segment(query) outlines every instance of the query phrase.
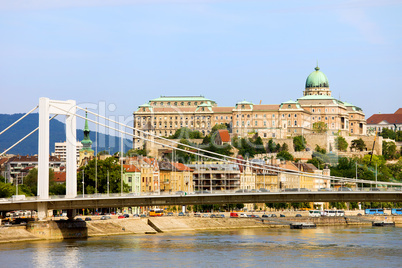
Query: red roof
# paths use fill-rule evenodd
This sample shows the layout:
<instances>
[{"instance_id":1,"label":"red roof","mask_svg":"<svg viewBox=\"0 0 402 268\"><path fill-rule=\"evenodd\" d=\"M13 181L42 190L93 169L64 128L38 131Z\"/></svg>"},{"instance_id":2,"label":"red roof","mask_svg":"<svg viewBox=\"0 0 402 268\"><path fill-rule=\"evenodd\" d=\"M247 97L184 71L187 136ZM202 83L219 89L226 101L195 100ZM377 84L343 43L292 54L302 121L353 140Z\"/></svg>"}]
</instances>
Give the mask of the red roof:
<instances>
[{"instance_id":1,"label":"red roof","mask_svg":"<svg viewBox=\"0 0 402 268\"><path fill-rule=\"evenodd\" d=\"M253 108L254 111L258 111L271 110L275 111L279 109L280 105L275 104L273 105L254 105Z\"/></svg>"},{"instance_id":2,"label":"red roof","mask_svg":"<svg viewBox=\"0 0 402 268\"><path fill-rule=\"evenodd\" d=\"M223 142L229 142L231 141L230 136L228 130L224 129L222 129L218 130L222 143Z\"/></svg>"},{"instance_id":3,"label":"red roof","mask_svg":"<svg viewBox=\"0 0 402 268\"><path fill-rule=\"evenodd\" d=\"M3 163L7 162L8 158L1 158L0 161L0 167Z\"/></svg>"},{"instance_id":4,"label":"red roof","mask_svg":"<svg viewBox=\"0 0 402 268\"><path fill-rule=\"evenodd\" d=\"M177 170L182 171L193 171L193 170L181 163L173 163L173 164Z\"/></svg>"},{"instance_id":5,"label":"red roof","mask_svg":"<svg viewBox=\"0 0 402 268\"><path fill-rule=\"evenodd\" d=\"M59 182L61 183L66 182L66 172L54 172L54 180L55 182Z\"/></svg>"},{"instance_id":6,"label":"red roof","mask_svg":"<svg viewBox=\"0 0 402 268\"><path fill-rule=\"evenodd\" d=\"M214 107L212 108L214 113L232 113L232 112L234 108L232 107Z\"/></svg>"},{"instance_id":7,"label":"red roof","mask_svg":"<svg viewBox=\"0 0 402 268\"><path fill-rule=\"evenodd\" d=\"M402 108L400 108L393 114L375 114L368 118L366 122L368 123L366 124L377 124L383 121L385 121L390 124L401 124L402 122Z\"/></svg>"},{"instance_id":8,"label":"red roof","mask_svg":"<svg viewBox=\"0 0 402 268\"><path fill-rule=\"evenodd\" d=\"M123 165L124 170L127 172L140 172L140 168L139 170L135 165Z\"/></svg>"}]
</instances>

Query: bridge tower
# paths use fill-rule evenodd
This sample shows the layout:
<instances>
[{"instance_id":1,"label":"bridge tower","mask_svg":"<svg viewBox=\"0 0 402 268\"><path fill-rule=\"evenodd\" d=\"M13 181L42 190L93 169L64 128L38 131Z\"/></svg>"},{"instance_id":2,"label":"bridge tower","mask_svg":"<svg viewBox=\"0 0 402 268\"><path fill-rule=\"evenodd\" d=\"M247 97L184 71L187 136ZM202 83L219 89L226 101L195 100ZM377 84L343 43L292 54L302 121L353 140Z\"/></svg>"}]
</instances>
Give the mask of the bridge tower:
<instances>
[{"instance_id":1,"label":"bridge tower","mask_svg":"<svg viewBox=\"0 0 402 268\"><path fill-rule=\"evenodd\" d=\"M38 192L38 200L45 200L49 199L49 117L51 114L66 115L66 120L65 122L66 128L66 198L71 198L77 196L77 177L76 170L77 166L76 153L76 101L74 100L60 101L47 98L40 98L39 103L39 127L38 150L38 182L37 186ZM38 202L38 215L39 219L45 219L47 216L47 204Z\"/></svg>"}]
</instances>

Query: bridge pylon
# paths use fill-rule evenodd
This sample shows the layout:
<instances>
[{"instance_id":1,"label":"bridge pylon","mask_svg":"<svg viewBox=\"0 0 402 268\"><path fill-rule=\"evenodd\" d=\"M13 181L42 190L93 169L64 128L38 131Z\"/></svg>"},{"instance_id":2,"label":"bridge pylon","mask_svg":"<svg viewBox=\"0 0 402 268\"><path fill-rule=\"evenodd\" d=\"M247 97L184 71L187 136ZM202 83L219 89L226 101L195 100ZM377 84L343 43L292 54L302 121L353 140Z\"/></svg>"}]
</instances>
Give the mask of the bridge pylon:
<instances>
[{"instance_id":1,"label":"bridge pylon","mask_svg":"<svg viewBox=\"0 0 402 268\"><path fill-rule=\"evenodd\" d=\"M51 100L48 98L39 98L39 122L38 155L38 182L37 186L38 192L38 200L45 200L49 199L49 154L49 116L52 114L65 115L66 119L65 123L66 127L66 197L76 197L77 193L77 178L76 167L77 169L76 150L76 101L74 100L61 101L57 100ZM39 218L44 219L48 215L40 215L47 212L47 208L40 206L38 209Z\"/></svg>"}]
</instances>

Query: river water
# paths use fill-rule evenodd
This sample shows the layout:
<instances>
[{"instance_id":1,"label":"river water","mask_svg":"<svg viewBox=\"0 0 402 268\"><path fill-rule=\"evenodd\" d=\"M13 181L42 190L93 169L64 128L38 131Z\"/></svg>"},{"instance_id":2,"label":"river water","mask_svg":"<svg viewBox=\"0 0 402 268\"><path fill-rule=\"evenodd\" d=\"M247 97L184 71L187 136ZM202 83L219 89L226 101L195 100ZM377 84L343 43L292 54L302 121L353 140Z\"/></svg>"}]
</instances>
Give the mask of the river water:
<instances>
[{"instance_id":1,"label":"river water","mask_svg":"<svg viewBox=\"0 0 402 268\"><path fill-rule=\"evenodd\" d=\"M315 229L294 230L286 229L240 229L225 231L186 232L178 233L168 233L149 235L132 235L89 238L84 240L45 241L0 244L0 267L157 267L269 267L402 267L402 228L394 227L322 227Z\"/></svg>"}]
</instances>

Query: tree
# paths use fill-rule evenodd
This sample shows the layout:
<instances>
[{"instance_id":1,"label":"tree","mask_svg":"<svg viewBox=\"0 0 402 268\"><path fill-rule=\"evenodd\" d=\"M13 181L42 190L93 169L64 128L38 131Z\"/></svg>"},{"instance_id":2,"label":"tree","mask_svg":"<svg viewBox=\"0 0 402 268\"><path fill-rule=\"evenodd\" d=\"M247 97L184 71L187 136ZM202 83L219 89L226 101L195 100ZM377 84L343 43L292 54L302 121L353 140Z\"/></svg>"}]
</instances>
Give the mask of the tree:
<instances>
[{"instance_id":1,"label":"tree","mask_svg":"<svg viewBox=\"0 0 402 268\"><path fill-rule=\"evenodd\" d=\"M324 162L324 160L323 162L320 158L314 157L313 158L307 161L307 163L309 163L313 164L316 168L321 169L322 165L323 167Z\"/></svg>"},{"instance_id":2,"label":"tree","mask_svg":"<svg viewBox=\"0 0 402 268\"><path fill-rule=\"evenodd\" d=\"M221 129L227 130L225 129L227 129L227 125L225 124L216 124L216 125L212 127L211 132L212 133L213 133Z\"/></svg>"},{"instance_id":3,"label":"tree","mask_svg":"<svg viewBox=\"0 0 402 268\"><path fill-rule=\"evenodd\" d=\"M29 172L27 176L25 176L24 180L24 184L35 197L37 194L38 172L37 168L32 168ZM55 184L54 177L54 171L51 169L49 169L49 187L53 186Z\"/></svg>"},{"instance_id":4,"label":"tree","mask_svg":"<svg viewBox=\"0 0 402 268\"><path fill-rule=\"evenodd\" d=\"M313 123L313 130L317 133L325 133L328 129L327 124L324 122L321 121Z\"/></svg>"},{"instance_id":5,"label":"tree","mask_svg":"<svg viewBox=\"0 0 402 268\"><path fill-rule=\"evenodd\" d=\"M368 154L363 157L362 161L365 165L375 167L377 164L377 168L378 167L382 165L386 162L383 156L373 155L372 156ZM370 162L371 159L371 164Z\"/></svg>"},{"instance_id":6,"label":"tree","mask_svg":"<svg viewBox=\"0 0 402 268\"><path fill-rule=\"evenodd\" d=\"M256 153L256 150L254 145L250 138L241 138L237 144L237 147L235 147L239 150L238 154L242 155L245 158L249 158L247 157L253 158Z\"/></svg>"},{"instance_id":7,"label":"tree","mask_svg":"<svg viewBox=\"0 0 402 268\"><path fill-rule=\"evenodd\" d=\"M363 140L361 138L359 139L352 140L352 143L351 148L357 150L362 151L367 148L366 147L366 146Z\"/></svg>"},{"instance_id":8,"label":"tree","mask_svg":"<svg viewBox=\"0 0 402 268\"><path fill-rule=\"evenodd\" d=\"M287 143L283 143L282 147L281 147L280 151L284 151L288 152L289 150L289 145L288 147Z\"/></svg>"},{"instance_id":9,"label":"tree","mask_svg":"<svg viewBox=\"0 0 402 268\"><path fill-rule=\"evenodd\" d=\"M167 138L172 139L199 139L203 138L203 135L198 131L193 131L190 129L186 127L183 127L179 129L171 136Z\"/></svg>"},{"instance_id":10,"label":"tree","mask_svg":"<svg viewBox=\"0 0 402 268\"><path fill-rule=\"evenodd\" d=\"M256 147L256 153L258 154L262 154L266 153L266 149L265 148L261 137L259 136L255 139L254 143Z\"/></svg>"},{"instance_id":11,"label":"tree","mask_svg":"<svg viewBox=\"0 0 402 268\"><path fill-rule=\"evenodd\" d=\"M305 147L306 142L303 136L297 136L293 138L293 142L294 150L297 151L304 151L306 147L306 145Z\"/></svg>"},{"instance_id":12,"label":"tree","mask_svg":"<svg viewBox=\"0 0 402 268\"><path fill-rule=\"evenodd\" d=\"M290 161L294 160L294 158L289 152L285 151L279 151L281 152L277 153L277 159L286 160Z\"/></svg>"},{"instance_id":13,"label":"tree","mask_svg":"<svg viewBox=\"0 0 402 268\"><path fill-rule=\"evenodd\" d=\"M269 153L273 153L276 152L276 146L275 142L271 139L269 139L267 147Z\"/></svg>"},{"instance_id":14,"label":"tree","mask_svg":"<svg viewBox=\"0 0 402 268\"><path fill-rule=\"evenodd\" d=\"M395 159L396 157L396 145L395 143L391 141L389 142L383 141L382 149L382 153L384 157L386 160Z\"/></svg>"},{"instance_id":15,"label":"tree","mask_svg":"<svg viewBox=\"0 0 402 268\"><path fill-rule=\"evenodd\" d=\"M131 149L126 152L125 155L126 156L130 157L135 156L141 155L142 156L147 156L148 151L146 149L146 145L145 142L142 148L143 149Z\"/></svg>"},{"instance_id":16,"label":"tree","mask_svg":"<svg viewBox=\"0 0 402 268\"><path fill-rule=\"evenodd\" d=\"M338 136L335 140L335 145L337 149L337 150L342 151L346 151L347 147L348 147L348 143L346 142L345 138L341 137L343 136Z\"/></svg>"},{"instance_id":17,"label":"tree","mask_svg":"<svg viewBox=\"0 0 402 268\"><path fill-rule=\"evenodd\" d=\"M317 146L316 144L315 151L321 154L326 154L326 150L323 148L321 148L318 144Z\"/></svg>"},{"instance_id":18,"label":"tree","mask_svg":"<svg viewBox=\"0 0 402 268\"><path fill-rule=\"evenodd\" d=\"M121 167L117 159L113 157L109 157L104 160L97 160L97 187L98 185L97 193L107 193L108 189L107 178L108 171L109 173L109 193L121 193ZM95 167L96 169L95 160L89 161L87 165L80 167L78 171L77 176L78 193L82 193L82 188L83 174L84 177L85 194L91 194L95 193ZM123 182L123 192L129 192L129 186Z\"/></svg>"},{"instance_id":19,"label":"tree","mask_svg":"<svg viewBox=\"0 0 402 268\"><path fill-rule=\"evenodd\" d=\"M4 183L2 179L0 182L0 198L8 198L15 194L15 187L10 183Z\"/></svg>"}]
</instances>

